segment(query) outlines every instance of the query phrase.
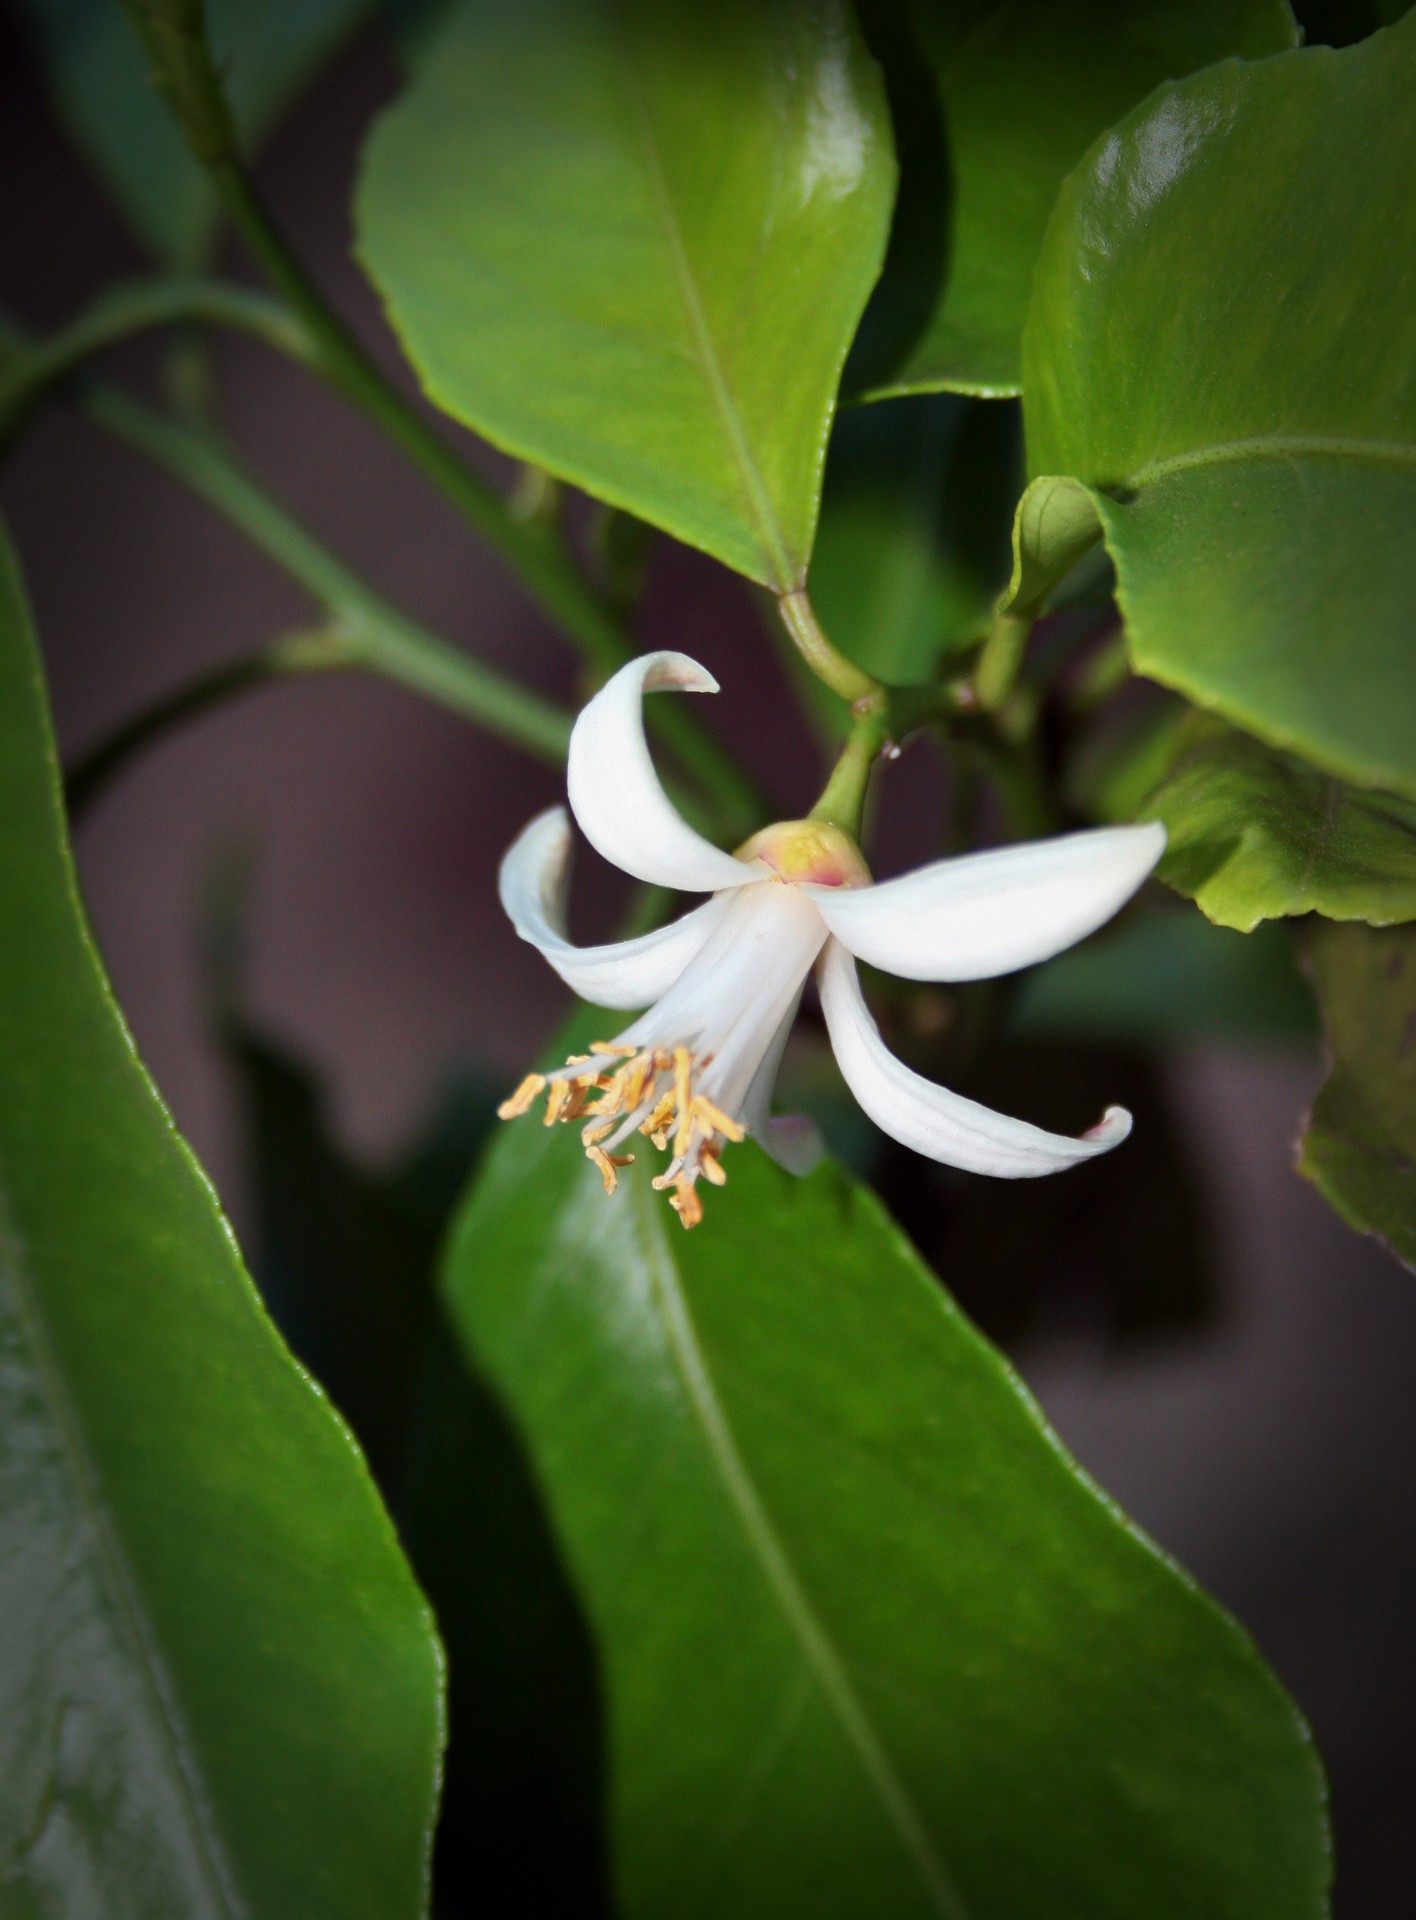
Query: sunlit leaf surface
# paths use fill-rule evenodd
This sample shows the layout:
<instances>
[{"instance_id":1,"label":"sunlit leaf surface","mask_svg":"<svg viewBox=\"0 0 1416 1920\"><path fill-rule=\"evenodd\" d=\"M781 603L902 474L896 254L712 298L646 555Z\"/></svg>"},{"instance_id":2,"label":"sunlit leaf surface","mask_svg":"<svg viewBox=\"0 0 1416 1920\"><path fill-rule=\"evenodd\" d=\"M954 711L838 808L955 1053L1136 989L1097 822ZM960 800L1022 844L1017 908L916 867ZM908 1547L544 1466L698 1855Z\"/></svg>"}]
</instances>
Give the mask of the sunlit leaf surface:
<instances>
[{"instance_id":1,"label":"sunlit leaf surface","mask_svg":"<svg viewBox=\"0 0 1416 1920\"><path fill-rule=\"evenodd\" d=\"M1191 0L1188 5L1157 7L1152 0L1010 0L909 0L907 32L895 58L914 58L926 68L937 99L939 165L932 189L937 265L933 298L898 366L877 369L870 385L876 394L945 390L991 395L1018 393L1022 385L1021 337L1043 234L1063 180L1094 141L1164 80L1177 79L1228 55L1261 56L1294 45L1293 19L1282 0ZM882 303L901 298L888 273L879 297ZM913 244L928 247L921 214ZM919 266L901 261L913 283Z\"/></svg>"},{"instance_id":2,"label":"sunlit leaf surface","mask_svg":"<svg viewBox=\"0 0 1416 1920\"><path fill-rule=\"evenodd\" d=\"M470 0L454 10L405 93L378 123L366 153L357 206L361 256L430 395L488 438L778 588L800 584L811 547L825 444L840 368L883 253L895 181L889 123L879 79L843 0L787 0L767 8L746 0Z\"/></svg>"}]
</instances>

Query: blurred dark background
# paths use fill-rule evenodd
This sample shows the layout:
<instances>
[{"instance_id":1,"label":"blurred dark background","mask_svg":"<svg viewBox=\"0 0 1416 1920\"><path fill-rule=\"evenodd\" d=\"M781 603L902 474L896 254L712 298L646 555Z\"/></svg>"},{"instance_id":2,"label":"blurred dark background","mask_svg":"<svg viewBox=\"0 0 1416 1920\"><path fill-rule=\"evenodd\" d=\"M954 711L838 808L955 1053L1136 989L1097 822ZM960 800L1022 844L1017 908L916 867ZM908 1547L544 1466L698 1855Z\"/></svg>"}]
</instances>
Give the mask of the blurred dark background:
<instances>
[{"instance_id":1,"label":"blurred dark background","mask_svg":"<svg viewBox=\"0 0 1416 1920\"><path fill-rule=\"evenodd\" d=\"M1411 1910L1416 1882L1416 1642L1413 1638L1416 1279L1346 1230L1291 1169L1300 1113L1322 1074L1315 1047L1172 1050L1144 1080L1157 1091L1150 1160L1196 1177L1206 1280L1168 1315L1135 1307L1168 1291L1174 1221L1145 1202L1124 1236L1124 1274L1101 1270L1099 1210L1109 1232L1128 1164L1046 1217L1050 1257L1036 1262L1004 1213L981 1214L944 1260L933 1242L935 1192L882 1170L893 1201L971 1311L1008 1346L1068 1443L1106 1489L1244 1621L1310 1718L1334 1786L1339 1920L1382 1920ZM518 825L557 795L554 776L433 707L374 680L327 678L266 689L201 720L142 759L99 798L77 837L80 876L105 959L145 1060L244 1234L270 1226L255 1188L249 1088L216 1037L196 937L213 881L238 858L244 870L242 1011L251 1028L325 1082L335 1134L366 1164L396 1156L453 1079L514 1081L565 1007L552 975L515 942L494 901L495 862ZM309 617L303 597L214 514L57 406L34 421L0 477L0 496L27 570L64 754L73 758L154 698ZM450 637L572 703L578 692L573 660L502 568L369 427L305 376L255 344L225 337L216 346L223 419L239 448L282 500L389 596ZM147 264L56 127L13 15L0 13L0 302L40 330L72 317L105 282ZM697 555L657 553L642 625L644 643L678 645L707 662L725 687L715 717L784 815L813 798L814 750L804 729L782 740L780 670L748 590ZM373 30L341 58L266 151L260 177L322 285L390 366L397 356L349 251L347 195L362 128L399 84L393 55ZM890 774L882 824L886 870L933 849L941 772L921 745ZM583 928L607 929L617 901L586 864ZM155 392L156 352L140 345L113 356L112 370ZM1050 1120L1028 1097L1029 1055L1012 1068L1014 1108ZM1085 1123L1093 1070L1062 1124ZM1145 1092L1109 1085L1138 1105L1138 1143L1148 1126Z\"/></svg>"}]
</instances>

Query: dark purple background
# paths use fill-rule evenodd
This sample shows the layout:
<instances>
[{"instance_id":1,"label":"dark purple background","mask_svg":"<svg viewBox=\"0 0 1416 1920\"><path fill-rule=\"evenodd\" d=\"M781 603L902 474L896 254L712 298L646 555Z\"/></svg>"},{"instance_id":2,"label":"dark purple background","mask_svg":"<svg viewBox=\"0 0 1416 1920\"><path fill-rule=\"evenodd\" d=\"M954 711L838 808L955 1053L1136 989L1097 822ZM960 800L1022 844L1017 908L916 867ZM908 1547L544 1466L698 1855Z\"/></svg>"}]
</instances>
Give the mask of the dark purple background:
<instances>
[{"instance_id":1,"label":"dark purple background","mask_svg":"<svg viewBox=\"0 0 1416 1920\"><path fill-rule=\"evenodd\" d=\"M1319 1077L1318 1061L1275 1054L1188 1052L1168 1069L1227 1244L1217 1327L1119 1361L1082 1336L1026 1343L1017 1358L1064 1436L1100 1481L1245 1621L1311 1718L1335 1784L1340 1920L1383 1920L1411 1910L1416 1881L1416 1648L1413 1644L1416 1279L1346 1231L1290 1169L1298 1113ZM345 678L263 690L155 750L101 800L78 838L82 880L104 954L144 1057L239 1223L246 1215L228 1087L204 1026L193 950L198 898L225 848L252 853L249 999L261 1022L327 1075L346 1135L367 1154L391 1149L418 1118L450 1062L481 1060L514 1079L563 1004L551 975L514 940L493 902L494 863L516 826L558 792L554 775L399 689ZM84 748L142 704L310 615L302 596L205 508L61 411L39 420L5 472L2 497L28 573L65 753ZM280 498L388 594L443 632L570 702L574 664L507 574L363 422L261 347L223 340L219 358L225 416L239 445ZM0 298L34 325L59 323L114 275L145 265L55 130L9 22L0 22ZM263 181L323 284L383 354L391 347L348 249L347 188L362 126L397 84L388 52L373 37L342 60L267 154ZM813 798L808 744L780 742L777 672L747 591L696 556L670 555L658 564L644 634L701 656L723 680L721 723L785 813ZM922 802L934 783L925 748L891 774L891 840L900 857L928 845ZM149 352L119 354L114 369L151 382Z\"/></svg>"}]
</instances>

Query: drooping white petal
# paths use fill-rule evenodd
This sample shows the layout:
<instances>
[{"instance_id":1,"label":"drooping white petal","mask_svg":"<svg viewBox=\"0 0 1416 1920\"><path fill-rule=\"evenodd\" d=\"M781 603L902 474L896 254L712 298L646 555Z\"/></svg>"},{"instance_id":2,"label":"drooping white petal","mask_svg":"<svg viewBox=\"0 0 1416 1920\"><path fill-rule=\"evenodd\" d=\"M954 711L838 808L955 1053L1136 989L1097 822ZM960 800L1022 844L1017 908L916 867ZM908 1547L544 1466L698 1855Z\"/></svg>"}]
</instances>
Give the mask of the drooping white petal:
<instances>
[{"instance_id":1,"label":"drooping white petal","mask_svg":"<svg viewBox=\"0 0 1416 1920\"><path fill-rule=\"evenodd\" d=\"M1096 1127L1080 1138L1056 1135L984 1107L923 1078L889 1052L863 999L853 958L834 937L827 942L818 966L821 1001L831 1042L847 1084L864 1111L886 1133L920 1155L964 1170L1006 1178L1033 1177L1057 1171L1093 1157L1119 1144L1131 1131L1131 1116L1123 1108L1109 1107Z\"/></svg>"},{"instance_id":2,"label":"drooping white petal","mask_svg":"<svg viewBox=\"0 0 1416 1920\"><path fill-rule=\"evenodd\" d=\"M1156 822L1142 825L1102 828L941 861L896 879L857 889L806 887L833 934L856 956L901 978L942 982L988 978L1041 962L1075 943L1109 920L1152 870L1165 846L1165 829Z\"/></svg>"},{"instance_id":3,"label":"drooping white petal","mask_svg":"<svg viewBox=\"0 0 1416 1920\"><path fill-rule=\"evenodd\" d=\"M564 807L555 806L532 819L503 858L499 872L499 898L520 937L536 947L570 988L585 1000L609 1009L645 1008L667 992L702 948L723 908L724 899L716 897L662 929L624 942L577 948L566 938L564 908L570 853L570 823Z\"/></svg>"},{"instance_id":4,"label":"drooping white petal","mask_svg":"<svg viewBox=\"0 0 1416 1920\"><path fill-rule=\"evenodd\" d=\"M716 693L717 681L687 655L660 651L634 660L616 672L579 714L569 745L567 780L570 805L588 840L604 857L641 880L686 891L714 891L764 879L764 873L715 846L686 823L667 796L654 768L643 730L642 695L660 689Z\"/></svg>"},{"instance_id":5,"label":"drooping white petal","mask_svg":"<svg viewBox=\"0 0 1416 1920\"><path fill-rule=\"evenodd\" d=\"M810 1173L825 1155L825 1145L815 1121L805 1114L772 1115L771 1101L782 1059L801 999L799 991L760 1063L752 1083L744 1097L740 1115L751 1135L782 1168L801 1177Z\"/></svg>"}]
</instances>

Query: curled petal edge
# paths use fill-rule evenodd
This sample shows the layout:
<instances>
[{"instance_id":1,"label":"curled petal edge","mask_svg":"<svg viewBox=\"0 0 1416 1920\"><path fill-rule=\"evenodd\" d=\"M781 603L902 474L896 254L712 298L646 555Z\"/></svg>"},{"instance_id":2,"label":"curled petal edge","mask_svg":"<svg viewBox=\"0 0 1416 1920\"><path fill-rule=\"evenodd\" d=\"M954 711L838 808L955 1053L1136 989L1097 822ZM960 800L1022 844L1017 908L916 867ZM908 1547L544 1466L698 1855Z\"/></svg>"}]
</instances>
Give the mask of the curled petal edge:
<instances>
[{"instance_id":1,"label":"curled petal edge","mask_svg":"<svg viewBox=\"0 0 1416 1920\"><path fill-rule=\"evenodd\" d=\"M1079 1164L1117 1146L1131 1132L1132 1118L1124 1108L1109 1106L1099 1123L1079 1139L1053 1134L975 1103L923 1078L890 1053L863 999L853 957L836 938L828 939L818 965L818 981L828 1033L844 1078L862 1109L885 1133L924 1157L969 1171L1004 1178L1038 1177Z\"/></svg>"},{"instance_id":2,"label":"curled petal edge","mask_svg":"<svg viewBox=\"0 0 1416 1920\"><path fill-rule=\"evenodd\" d=\"M642 696L654 690L716 693L717 681L695 661L680 652L657 652L634 659L616 672L582 710L573 729L568 753L567 784L570 806L586 838L609 861L643 881L691 892L715 891L769 878L764 870L738 860L703 837L682 818L658 779L644 734Z\"/></svg>"},{"instance_id":3,"label":"curled petal edge","mask_svg":"<svg viewBox=\"0 0 1416 1920\"><path fill-rule=\"evenodd\" d=\"M646 1008L667 992L702 948L723 906L716 897L665 927L628 941L585 947L574 946L565 935L565 904L571 844L570 821L565 809L557 805L536 816L520 833L502 860L499 872L500 901L520 937L534 946L575 993L592 1004L616 1010Z\"/></svg>"}]
</instances>

